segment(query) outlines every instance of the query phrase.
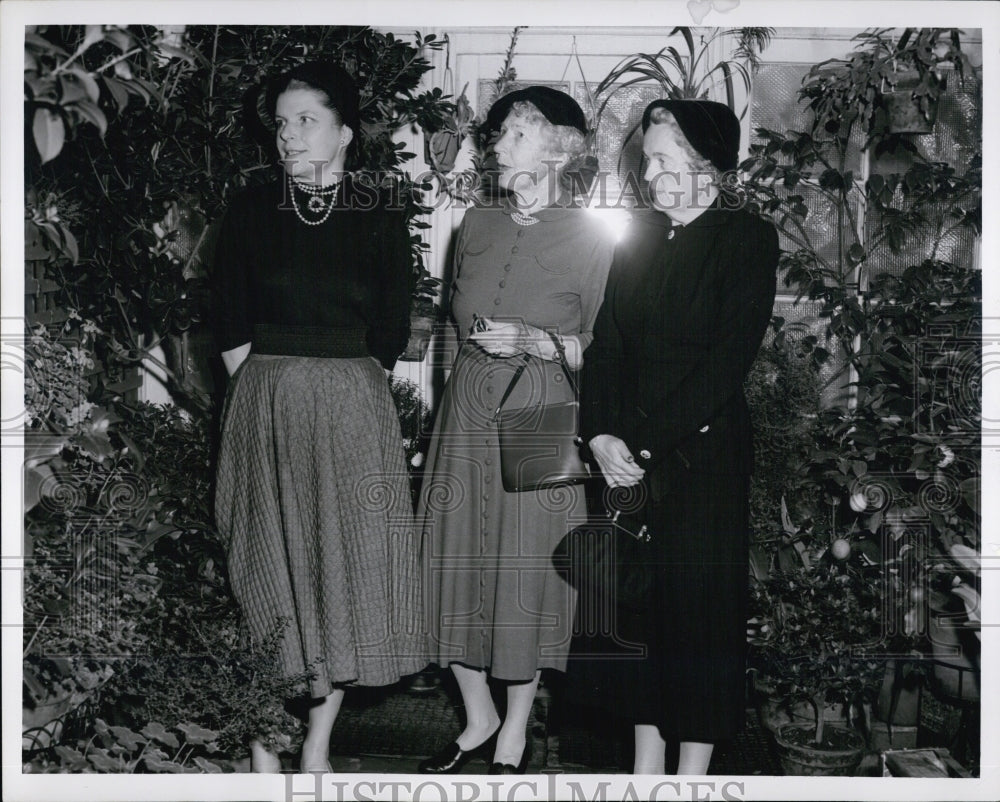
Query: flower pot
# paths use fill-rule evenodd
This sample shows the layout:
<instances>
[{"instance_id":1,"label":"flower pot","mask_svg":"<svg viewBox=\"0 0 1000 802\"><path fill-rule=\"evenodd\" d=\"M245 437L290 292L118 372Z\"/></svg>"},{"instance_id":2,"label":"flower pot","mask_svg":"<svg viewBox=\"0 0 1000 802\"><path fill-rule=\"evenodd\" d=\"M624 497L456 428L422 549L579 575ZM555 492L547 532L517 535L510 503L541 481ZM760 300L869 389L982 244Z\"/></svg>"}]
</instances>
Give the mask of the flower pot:
<instances>
[{"instance_id":1,"label":"flower pot","mask_svg":"<svg viewBox=\"0 0 1000 802\"><path fill-rule=\"evenodd\" d=\"M800 701L793 704L788 703L784 700L772 697L766 697L758 706L758 714L762 723L772 734L776 736L781 727L790 724L808 724L814 727L815 719L815 713L811 703L804 701ZM849 722L848 713L841 703L829 703L824 707L823 714L824 723L843 724Z\"/></svg>"},{"instance_id":2,"label":"flower pot","mask_svg":"<svg viewBox=\"0 0 1000 802\"><path fill-rule=\"evenodd\" d=\"M894 88L883 95L890 133L926 134L932 131L937 118L938 106L938 98L931 95L924 96L924 108L914 96L912 91L920 85L920 76L915 72L902 74L895 83Z\"/></svg>"},{"instance_id":3,"label":"flower pot","mask_svg":"<svg viewBox=\"0 0 1000 802\"><path fill-rule=\"evenodd\" d=\"M434 317L419 315L412 315L411 320L411 333L406 349L399 358L402 361L422 361L427 352L433 332L435 321Z\"/></svg>"},{"instance_id":4,"label":"flower pot","mask_svg":"<svg viewBox=\"0 0 1000 802\"><path fill-rule=\"evenodd\" d=\"M787 775L806 776L853 776L857 770L864 753L865 743L861 734L852 729L829 724L825 726L823 744L814 743L815 724L788 724L781 727L775 737L783 772Z\"/></svg>"}]
</instances>

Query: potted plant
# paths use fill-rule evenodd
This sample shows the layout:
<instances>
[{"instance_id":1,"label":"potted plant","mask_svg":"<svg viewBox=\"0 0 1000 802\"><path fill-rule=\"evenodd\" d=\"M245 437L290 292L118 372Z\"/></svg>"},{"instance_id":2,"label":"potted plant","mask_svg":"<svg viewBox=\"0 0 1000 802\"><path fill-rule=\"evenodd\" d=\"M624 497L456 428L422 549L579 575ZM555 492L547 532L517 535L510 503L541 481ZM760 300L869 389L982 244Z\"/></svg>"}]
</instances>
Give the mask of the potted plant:
<instances>
[{"instance_id":1,"label":"potted plant","mask_svg":"<svg viewBox=\"0 0 1000 802\"><path fill-rule=\"evenodd\" d=\"M799 99L812 111L806 131L756 129L749 159L744 162L749 206L774 221L782 237L781 271L785 284L814 306L813 335L797 337L800 348L815 353L830 391L811 421L811 446L798 463L794 484L786 490L794 516L807 522L799 530L785 523L775 558L780 570L815 571L797 563L810 543L822 543L866 565L886 616L886 638L895 638L901 669L875 678L866 696L885 686L887 704L875 708L886 716L898 712L902 690L921 661L944 636L933 631L935 606L949 609L954 621L967 615L962 594L976 593L976 579L951 556L956 550L978 555L980 542L979 491L981 273L972 256L980 229L981 157L974 117L960 134L972 140L964 161L950 164L927 157L913 140L890 131L885 121L880 71L892 71L891 60L880 55L887 32L867 32L852 57L817 65L804 80ZM942 673L965 677L964 694L979 681L976 660L964 665L935 664ZM901 40L908 50L944 34L926 29ZM856 178L854 141L871 165L866 183ZM971 642L953 647L952 658L967 657ZM891 158L902 151L909 159L901 171ZM949 35L952 60L959 43Z\"/></svg>"},{"instance_id":2,"label":"potted plant","mask_svg":"<svg viewBox=\"0 0 1000 802\"><path fill-rule=\"evenodd\" d=\"M872 703L884 672L884 629L880 581L857 559L838 558L844 547L836 540L829 549L804 548L801 552L786 543L797 558L776 560L773 569L755 577L751 585L752 636L751 663L757 689L767 691L763 706L773 732L785 774L851 775L856 772L864 753L865 737L853 722L864 717L865 704Z\"/></svg>"},{"instance_id":3,"label":"potted plant","mask_svg":"<svg viewBox=\"0 0 1000 802\"><path fill-rule=\"evenodd\" d=\"M825 133L840 135L857 123L867 139L888 134L925 133L933 128L939 96L947 89L943 71L948 68L954 69L961 80L973 70L967 56L961 49L960 32L956 29L925 28L921 29L906 28L895 42L890 35L893 29L870 29L854 38L859 44L847 59L830 59L814 66L803 82L802 97L807 99L817 118L823 118ZM840 115L830 114L834 109L840 111Z\"/></svg>"}]
</instances>

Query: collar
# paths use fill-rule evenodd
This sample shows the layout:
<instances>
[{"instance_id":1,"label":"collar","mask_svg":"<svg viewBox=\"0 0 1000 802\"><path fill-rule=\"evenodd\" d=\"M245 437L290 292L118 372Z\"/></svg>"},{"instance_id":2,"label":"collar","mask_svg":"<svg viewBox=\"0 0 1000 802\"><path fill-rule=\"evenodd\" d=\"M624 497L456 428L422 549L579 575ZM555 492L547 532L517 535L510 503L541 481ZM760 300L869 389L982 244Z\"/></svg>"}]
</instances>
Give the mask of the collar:
<instances>
[{"instance_id":1,"label":"collar","mask_svg":"<svg viewBox=\"0 0 1000 802\"><path fill-rule=\"evenodd\" d=\"M729 218L728 216L738 210L724 208L718 202L706 210L694 220L682 227L692 228L715 227L725 225Z\"/></svg>"},{"instance_id":2,"label":"collar","mask_svg":"<svg viewBox=\"0 0 1000 802\"><path fill-rule=\"evenodd\" d=\"M688 223L682 224L674 222L666 213L652 210L652 217L657 218L662 218L662 222L657 220L657 224L667 229L678 233L687 229L710 228L724 226L730 219L729 215L738 210L725 208L718 200L713 206L708 208L696 218Z\"/></svg>"}]
</instances>

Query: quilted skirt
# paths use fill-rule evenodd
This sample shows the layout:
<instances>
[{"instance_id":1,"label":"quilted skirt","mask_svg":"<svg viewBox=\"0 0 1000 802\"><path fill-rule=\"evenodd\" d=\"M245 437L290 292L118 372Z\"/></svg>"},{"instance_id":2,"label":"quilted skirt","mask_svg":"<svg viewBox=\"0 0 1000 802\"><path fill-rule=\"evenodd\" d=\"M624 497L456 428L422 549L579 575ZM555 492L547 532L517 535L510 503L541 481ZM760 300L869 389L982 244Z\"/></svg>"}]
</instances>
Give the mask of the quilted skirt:
<instances>
[{"instance_id":1,"label":"quilted skirt","mask_svg":"<svg viewBox=\"0 0 1000 802\"><path fill-rule=\"evenodd\" d=\"M426 666L416 542L408 480L397 414L382 368L373 358L321 358L251 355L234 375L226 398L218 470L215 508L217 524L225 544L232 587L254 638L262 641L279 626L284 626L278 657L283 675L313 674L306 690L313 697L325 696L340 684L387 685Z\"/></svg>"}]
</instances>

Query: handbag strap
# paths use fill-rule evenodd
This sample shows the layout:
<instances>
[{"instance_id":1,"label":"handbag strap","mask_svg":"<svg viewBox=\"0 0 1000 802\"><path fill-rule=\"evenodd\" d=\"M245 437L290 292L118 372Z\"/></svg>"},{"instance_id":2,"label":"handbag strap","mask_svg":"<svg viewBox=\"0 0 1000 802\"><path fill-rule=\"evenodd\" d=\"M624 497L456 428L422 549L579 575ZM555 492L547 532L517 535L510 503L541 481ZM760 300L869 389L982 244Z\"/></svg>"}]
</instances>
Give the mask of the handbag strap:
<instances>
[{"instance_id":1,"label":"handbag strap","mask_svg":"<svg viewBox=\"0 0 1000 802\"><path fill-rule=\"evenodd\" d=\"M565 356L565 347L555 334L550 331L546 331L553 343L559 358L560 364L575 398L577 394L577 385ZM496 421L504 405L527 366L531 355L525 351L522 364L517 368L500 400L491 420Z\"/></svg>"}]
</instances>

